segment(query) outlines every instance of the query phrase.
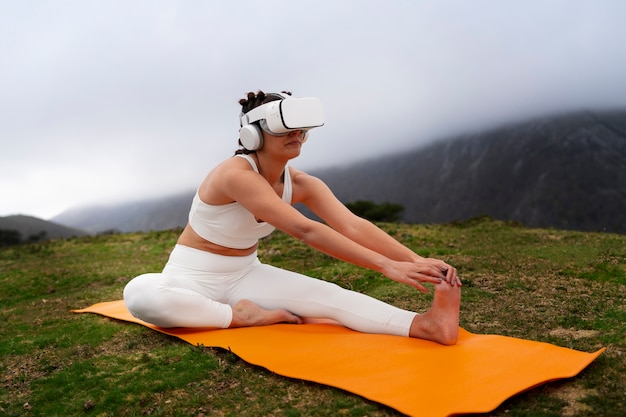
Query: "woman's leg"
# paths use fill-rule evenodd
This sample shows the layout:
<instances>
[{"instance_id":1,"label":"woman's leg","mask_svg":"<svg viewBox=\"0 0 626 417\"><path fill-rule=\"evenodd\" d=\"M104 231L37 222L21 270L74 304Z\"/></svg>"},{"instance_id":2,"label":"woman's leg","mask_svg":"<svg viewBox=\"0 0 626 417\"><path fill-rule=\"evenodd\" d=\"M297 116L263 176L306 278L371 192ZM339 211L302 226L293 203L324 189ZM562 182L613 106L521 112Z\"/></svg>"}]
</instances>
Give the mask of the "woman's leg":
<instances>
[{"instance_id":1,"label":"woman's leg","mask_svg":"<svg viewBox=\"0 0 626 417\"><path fill-rule=\"evenodd\" d=\"M299 317L328 318L361 332L405 335L431 340L446 344L454 344L458 333L458 320L460 301L460 288L447 286L443 283L435 286L435 298L431 309L422 315L399 309L368 296L344 289L334 284L256 262L241 275L227 277L220 272L212 280L207 278L208 272L188 267L171 262L166 267L167 274L144 274L130 281L124 291L124 299L129 310L135 317L162 327L236 327L266 325L282 322L297 323L303 322ZM183 260L190 261L198 251L193 251ZM224 265L230 264L233 260L223 256ZM221 296L210 293L217 288ZM212 266L219 257L209 262ZM180 254L172 258L180 260Z\"/></svg>"},{"instance_id":2,"label":"woman's leg","mask_svg":"<svg viewBox=\"0 0 626 417\"><path fill-rule=\"evenodd\" d=\"M264 309L284 309L301 317L328 318L338 322L345 326L361 332L399 335L408 336L416 313L400 309L363 294L345 289L331 283L267 265L259 263L231 289L229 304L235 304L242 300L249 300Z\"/></svg>"},{"instance_id":3,"label":"woman's leg","mask_svg":"<svg viewBox=\"0 0 626 417\"><path fill-rule=\"evenodd\" d=\"M161 273L150 273L138 276L129 282L124 289L124 301L132 315L146 322L162 327L208 327L225 328L229 326L232 320L232 310L230 306L212 300L190 289L173 287L168 283L165 275Z\"/></svg>"},{"instance_id":4,"label":"woman's leg","mask_svg":"<svg viewBox=\"0 0 626 417\"><path fill-rule=\"evenodd\" d=\"M212 300L192 290L184 288L171 287L164 278L163 274L153 273L140 275L129 282L124 291L124 300L127 307L133 316L147 322L164 328L179 327L193 327L220 328L257 326L281 323L301 324L302 320L293 314L283 309L266 310L259 307L247 300L242 300L233 306Z\"/></svg>"}]
</instances>

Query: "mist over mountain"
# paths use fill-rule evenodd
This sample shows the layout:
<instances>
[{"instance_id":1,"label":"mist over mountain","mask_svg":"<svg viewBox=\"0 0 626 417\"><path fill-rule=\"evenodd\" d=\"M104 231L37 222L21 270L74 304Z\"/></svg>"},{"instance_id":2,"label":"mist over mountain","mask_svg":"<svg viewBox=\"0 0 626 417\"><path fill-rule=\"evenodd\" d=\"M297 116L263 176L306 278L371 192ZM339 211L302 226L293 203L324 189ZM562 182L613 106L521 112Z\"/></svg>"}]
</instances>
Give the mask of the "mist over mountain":
<instances>
[{"instance_id":1,"label":"mist over mountain","mask_svg":"<svg viewBox=\"0 0 626 417\"><path fill-rule=\"evenodd\" d=\"M95 206L81 207L68 210L53 218L52 221L78 228L90 233L115 232L123 232L146 231L167 230L186 226L188 214L195 191L188 191L165 197L106 206Z\"/></svg>"},{"instance_id":2,"label":"mist over mountain","mask_svg":"<svg viewBox=\"0 0 626 417\"><path fill-rule=\"evenodd\" d=\"M626 111L597 114L585 112L555 117L539 119L478 134L468 135L436 143L424 148L317 173L342 201L369 200L376 202L388 201L405 205L403 220L412 223L437 223L463 220L477 216L488 215L497 219L518 221L528 226L578 230L626 233Z\"/></svg>"},{"instance_id":3,"label":"mist over mountain","mask_svg":"<svg viewBox=\"0 0 626 417\"><path fill-rule=\"evenodd\" d=\"M626 233L626 111L587 112L542 118L492 130L439 141L428 146L340 167L310 172L325 181L343 203L359 200L396 203L405 206L402 221L414 223L438 223L464 220L485 215L498 219L516 221L528 226L590 231ZM51 219L55 222L95 233L110 230L125 232L169 229L185 225L194 190L169 197L113 206L73 209Z\"/></svg>"}]
</instances>

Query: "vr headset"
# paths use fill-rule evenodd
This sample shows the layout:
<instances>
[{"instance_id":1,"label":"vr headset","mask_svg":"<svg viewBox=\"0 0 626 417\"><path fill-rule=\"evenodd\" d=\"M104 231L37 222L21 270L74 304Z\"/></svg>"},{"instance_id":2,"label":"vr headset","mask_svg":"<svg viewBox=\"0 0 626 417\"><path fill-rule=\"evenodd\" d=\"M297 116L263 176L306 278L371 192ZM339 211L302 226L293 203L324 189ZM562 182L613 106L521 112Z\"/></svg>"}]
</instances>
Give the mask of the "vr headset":
<instances>
[{"instance_id":1,"label":"vr headset","mask_svg":"<svg viewBox=\"0 0 626 417\"><path fill-rule=\"evenodd\" d=\"M309 97L295 98L283 93L272 93L267 96L276 96L281 99L272 101L257 107L244 114L240 114L240 141L244 148L251 150L256 150L262 148L263 140L262 129L275 136L284 136L295 130L305 130L305 141L308 136L308 130L322 126L324 122L324 114L321 102L317 97ZM257 126L254 122L259 122L261 129Z\"/></svg>"}]
</instances>

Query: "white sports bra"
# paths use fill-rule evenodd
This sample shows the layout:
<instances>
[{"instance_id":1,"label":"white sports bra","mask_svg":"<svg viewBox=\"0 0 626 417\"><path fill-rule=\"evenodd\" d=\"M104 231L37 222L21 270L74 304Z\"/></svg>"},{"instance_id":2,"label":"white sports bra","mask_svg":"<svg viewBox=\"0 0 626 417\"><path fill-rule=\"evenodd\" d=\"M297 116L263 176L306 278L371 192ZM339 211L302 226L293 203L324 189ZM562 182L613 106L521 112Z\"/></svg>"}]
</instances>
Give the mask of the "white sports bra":
<instances>
[{"instance_id":1,"label":"white sports bra","mask_svg":"<svg viewBox=\"0 0 626 417\"><path fill-rule=\"evenodd\" d=\"M257 222L253 214L238 202L234 202L222 205L208 205L200 199L198 192L194 196L189 214L189 223L191 228L204 239L225 247L237 249L246 249L255 245L259 239L268 235L275 230L274 226L265 222ZM282 200L290 204L292 200L292 185L289 170L286 165L284 173L284 180ZM255 161L248 155L235 155L247 159L255 172L259 172Z\"/></svg>"}]
</instances>

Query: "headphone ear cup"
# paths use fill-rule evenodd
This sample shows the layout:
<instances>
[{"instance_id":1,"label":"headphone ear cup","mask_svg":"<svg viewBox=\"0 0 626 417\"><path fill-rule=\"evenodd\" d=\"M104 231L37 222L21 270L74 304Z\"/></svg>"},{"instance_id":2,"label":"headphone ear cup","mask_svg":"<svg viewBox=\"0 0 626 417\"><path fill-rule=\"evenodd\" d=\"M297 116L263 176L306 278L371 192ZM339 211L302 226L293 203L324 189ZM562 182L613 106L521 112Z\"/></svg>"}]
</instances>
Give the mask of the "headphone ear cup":
<instances>
[{"instance_id":1,"label":"headphone ear cup","mask_svg":"<svg viewBox=\"0 0 626 417\"><path fill-rule=\"evenodd\" d=\"M242 145L245 149L252 151L257 150L261 148L263 144L263 136L261 130L257 126L253 125L248 125L241 127L239 132L240 138L239 138Z\"/></svg>"}]
</instances>

